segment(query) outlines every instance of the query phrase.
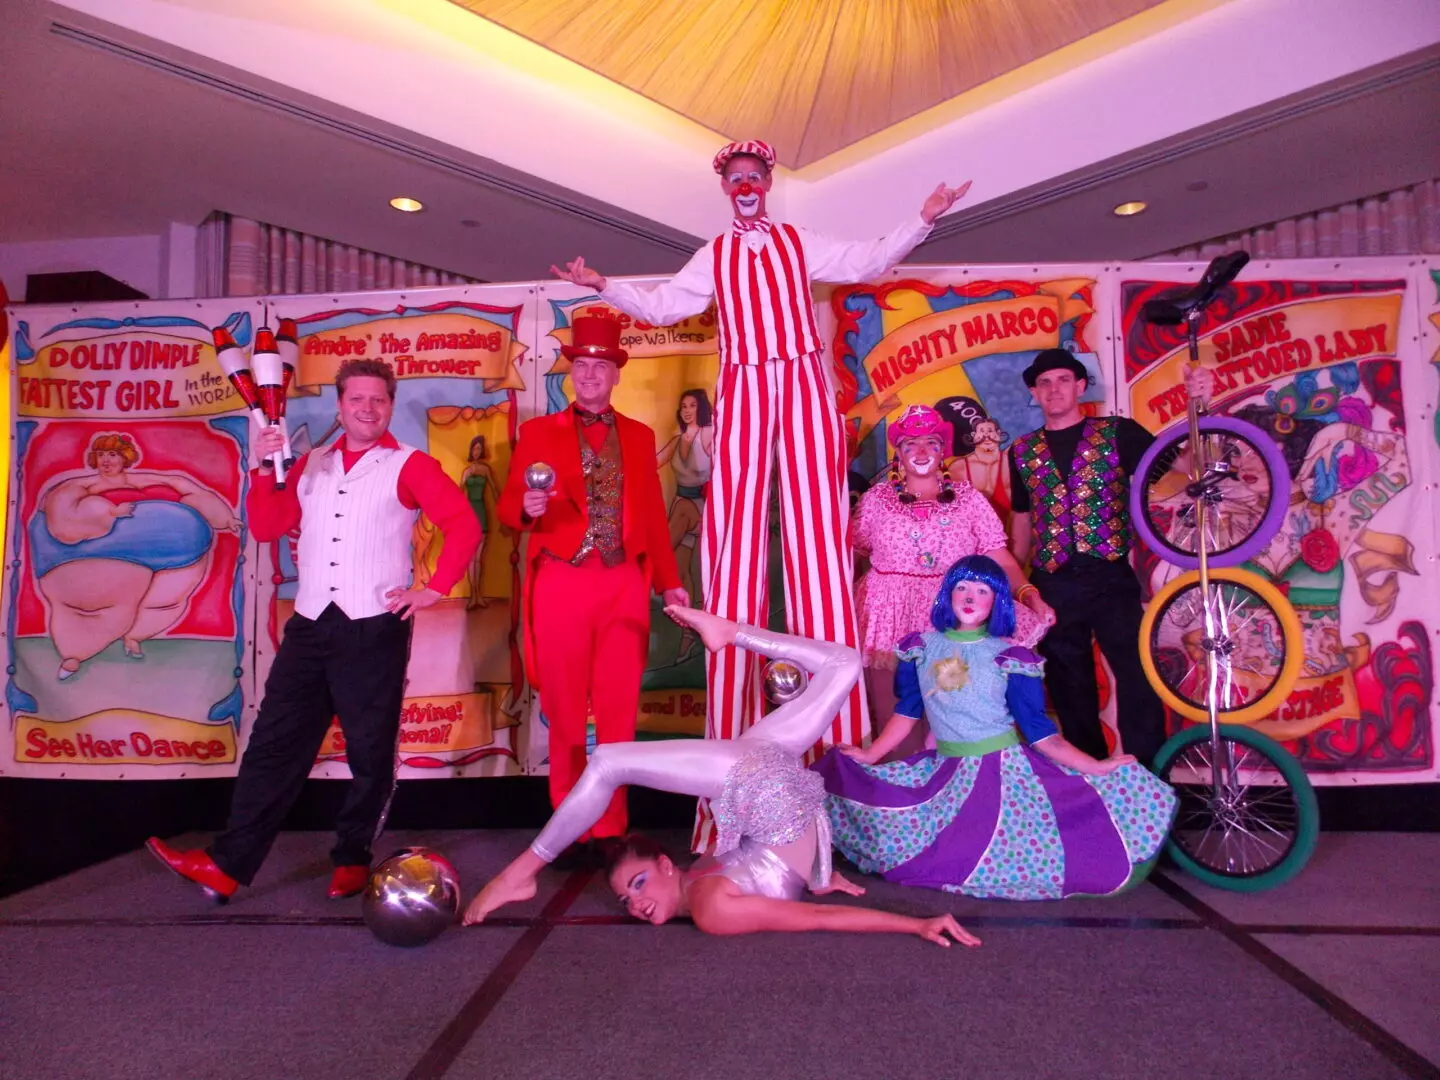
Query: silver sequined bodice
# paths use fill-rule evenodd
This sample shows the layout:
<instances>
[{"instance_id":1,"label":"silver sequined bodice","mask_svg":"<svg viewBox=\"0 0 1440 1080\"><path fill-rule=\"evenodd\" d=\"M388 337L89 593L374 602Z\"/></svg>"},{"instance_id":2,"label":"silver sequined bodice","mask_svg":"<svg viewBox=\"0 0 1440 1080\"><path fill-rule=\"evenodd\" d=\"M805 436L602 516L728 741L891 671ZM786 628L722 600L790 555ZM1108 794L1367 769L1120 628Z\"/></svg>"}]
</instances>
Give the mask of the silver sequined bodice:
<instances>
[{"instance_id":1,"label":"silver sequined bodice","mask_svg":"<svg viewBox=\"0 0 1440 1080\"><path fill-rule=\"evenodd\" d=\"M769 859L801 880L769 847L794 843L813 823L817 830L817 855L811 883L821 886L828 884L831 872L829 819L825 809L824 781L818 774L806 769L794 755L778 745L758 739L728 771L721 796L712 801L711 808L716 824L716 856L727 868L723 872L749 893L749 889L737 874L761 883L778 876ZM759 894L769 896L782 894L756 889Z\"/></svg>"}]
</instances>

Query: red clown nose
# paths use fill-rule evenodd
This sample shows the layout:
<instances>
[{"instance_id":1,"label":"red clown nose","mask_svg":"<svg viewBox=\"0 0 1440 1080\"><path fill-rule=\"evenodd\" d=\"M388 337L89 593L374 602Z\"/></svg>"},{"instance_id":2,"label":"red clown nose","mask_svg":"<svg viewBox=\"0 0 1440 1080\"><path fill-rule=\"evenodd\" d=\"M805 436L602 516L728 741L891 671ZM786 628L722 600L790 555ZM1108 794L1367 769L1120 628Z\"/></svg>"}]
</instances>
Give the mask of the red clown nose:
<instances>
[{"instance_id":1,"label":"red clown nose","mask_svg":"<svg viewBox=\"0 0 1440 1080\"><path fill-rule=\"evenodd\" d=\"M735 194L743 196L747 196L753 194L755 190L749 182L741 182L735 190Z\"/></svg>"}]
</instances>

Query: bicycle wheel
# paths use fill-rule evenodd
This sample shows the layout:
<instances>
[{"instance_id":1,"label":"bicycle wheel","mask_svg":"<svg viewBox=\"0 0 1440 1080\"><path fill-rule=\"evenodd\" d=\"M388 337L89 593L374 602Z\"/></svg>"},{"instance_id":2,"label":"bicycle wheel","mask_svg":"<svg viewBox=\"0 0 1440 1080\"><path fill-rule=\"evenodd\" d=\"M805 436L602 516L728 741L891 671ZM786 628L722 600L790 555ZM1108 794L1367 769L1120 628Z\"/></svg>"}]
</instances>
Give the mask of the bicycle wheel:
<instances>
[{"instance_id":1,"label":"bicycle wheel","mask_svg":"<svg viewBox=\"0 0 1440 1080\"><path fill-rule=\"evenodd\" d=\"M1161 433L1142 458L1133 476L1130 498L1131 518L1145 544L1167 561L1186 569L1197 569L1199 536L1196 497L1205 500L1209 566L1226 567L1240 564L1265 548L1283 523L1290 496L1290 477L1283 455L1275 442L1256 426L1228 417L1207 417L1200 420L1202 451L1206 470L1197 488L1192 488L1187 474L1172 467L1177 457L1189 448L1188 422L1180 422Z\"/></svg>"},{"instance_id":2,"label":"bicycle wheel","mask_svg":"<svg viewBox=\"0 0 1440 1080\"><path fill-rule=\"evenodd\" d=\"M1208 614L1202 601L1198 570L1184 574L1165 584L1148 606L1141 624L1140 647L1143 668L1159 696L1173 710L1190 720L1208 721L1207 695L1214 690L1220 722L1242 724L1260 719L1282 705L1298 675L1303 659L1303 640L1298 618L1286 599L1272 585L1249 571L1232 568L1211 570L1211 602Z\"/></svg>"},{"instance_id":3,"label":"bicycle wheel","mask_svg":"<svg viewBox=\"0 0 1440 1080\"><path fill-rule=\"evenodd\" d=\"M1207 884L1230 890L1250 892L1271 888L1293 878L1311 857L1318 839L1319 815L1315 792L1298 761L1273 740L1248 727L1221 725L1218 748L1212 741L1208 723L1186 729L1168 741L1157 754L1154 771L1176 789L1180 806L1165 849L1178 865ZM1217 760L1223 765L1221 784L1215 786L1213 766Z\"/></svg>"}]
</instances>

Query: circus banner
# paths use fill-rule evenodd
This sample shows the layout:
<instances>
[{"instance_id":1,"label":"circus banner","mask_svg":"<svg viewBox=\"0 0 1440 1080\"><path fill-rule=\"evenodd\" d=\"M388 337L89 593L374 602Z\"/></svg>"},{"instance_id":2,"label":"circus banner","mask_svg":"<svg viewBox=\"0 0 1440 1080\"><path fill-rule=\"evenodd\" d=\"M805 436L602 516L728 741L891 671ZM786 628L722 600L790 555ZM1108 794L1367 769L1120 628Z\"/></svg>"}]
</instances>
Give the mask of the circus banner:
<instances>
[{"instance_id":1,"label":"circus banner","mask_svg":"<svg viewBox=\"0 0 1440 1080\"><path fill-rule=\"evenodd\" d=\"M3 596L6 625L5 745L0 751L0 773L43 777L158 778L233 774L253 710L249 641L253 577L243 516L249 432L245 408L217 365L211 328L224 325L237 341L249 345L262 305L229 300L182 304L160 302L12 309L11 388L15 409Z\"/></svg>"},{"instance_id":2,"label":"circus banner","mask_svg":"<svg viewBox=\"0 0 1440 1080\"><path fill-rule=\"evenodd\" d=\"M1424 419L1436 400L1435 375L1420 347L1420 303L1434 311L1435 289L1403 262L1360 260L1352 264L1290 262L1249 267L1201 325L1200 362L1217 377L1212 413L1247 421L1275 442L1289 471L1288 508L1280 532L1242 566L1277 586L1298 614L1305 647L1300 677L1283 705L1254 725L1292 750L1317 782L1390 783L1436 777L1434 671L1436 518L1432 489L1439 460L1434 426ZM1203 266L1141 264L1124 267L1117 297L1125 403L1133 417L1154 431L1185 418L1183 367L1189 360L1180 328L1148 324L1139 315L1146 300L1178 283L1193 282ZM1155 589L1177 571L1151 557L1142 574Z\"/></svg>"},{"instance_id":3,"label":"circus banner","mask_svg":"<svg viewBox=\"0 0 1440 1080\"><path fill-rule=\"evenodd\" d=\"M1004 452L1014 439L1040 426L1041 419L1020 374L1039 350L1058 346L1070 350L1092 374L1081 407L1088 414L1102 413L1113 398L1108 342L1109 311L1096 300L1098 268L1057 266L1020 276L1016 268L904 268L882 283L837 287L830 295L834 368L840 405L852 442L851 497L870 487L887 463L886 425L910 404L927 404L939 410L951 424L955 435L947 470L954 481L967 481L987 496L1004 521L1011 507L1010 480Z\"/></svg>"},{"instance_id":4,"label":"circus banner","mask_svg":"<svg viewBox=\"0 0 1440 1080\"><path fill-rule=\"evenodd\" d=\"M524 725L523 674L513 642L518 628L516 538L500 527L495 510L516 433L533 384L533 290L522 286L467 287L272 299L266 307L270 324L293 321L300 359L286 415L295 454L327 445L338 435L334 377L344 359L384 360L396 374L398 391L390 432L401 442L433 455L463 490L485 534L482 548L445 600L416 614L399 748L402 779L511 774L523 768L523 745L516 732ZM263 546L256 669L262 683L293 610L297 578L295 556L298 533ZM422 513L414 529L413 579L427 583L435 570L443 541L435 527ZM347 777L344 734L337 720L327 732L313 776Z\"/></svg>"},{"instance_id":5,"label":"circus banner","mask_svg":"<svg viewBox=\"0 0 1440 1080\"><path fill-rule=\"evenodd\" d=\"M699 544L700 522L708 489L714 429L714 390L718 373L718 350L713 310L672 327L651 327L610 308L595 295L564 284L541 286L537 356L543 387L536 414L557 412L568 407L573 396L568 380L569 362L558 350L570 341L572 319L579 315L604 314L622 322L621 345L630 355L612 399L618 411L649 426L655 433L663 496L667 507L670 536L683 586L698 607L703 597ZM643 680L637 728L637 739L701 736L705 721L705 650L697 637L664 616L659 598L651 596L651 647ZM548 730L542 699L532 708L530 771L547 770ZM588 735L593 747L593 726Z\"/></svg>"}]
</instances>

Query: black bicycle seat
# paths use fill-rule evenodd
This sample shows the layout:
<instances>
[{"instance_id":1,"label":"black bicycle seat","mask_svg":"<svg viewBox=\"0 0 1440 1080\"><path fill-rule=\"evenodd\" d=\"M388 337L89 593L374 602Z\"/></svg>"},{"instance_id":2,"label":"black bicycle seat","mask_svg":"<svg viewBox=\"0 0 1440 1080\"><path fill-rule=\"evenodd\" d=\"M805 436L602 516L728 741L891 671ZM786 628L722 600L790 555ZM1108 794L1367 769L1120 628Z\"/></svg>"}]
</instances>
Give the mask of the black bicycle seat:
<instances>
[{"instance_id":1,"label":"black bicycle seat","mask_svg":"<svg viewBox=\"0 0 1440 1080\"><path fill-rule=\"evenodd\" d=\"M1160 325L1173 325L1185 322L1192 312L1202 310L1212 302L1220 289L1231 282L1249 261L1250 256L1241 249L1217 257L1210 262L1200 280L1195 286L1147 301L1143 306L1142 315L1147 321Z\"/></svg>"}]
</instances>

